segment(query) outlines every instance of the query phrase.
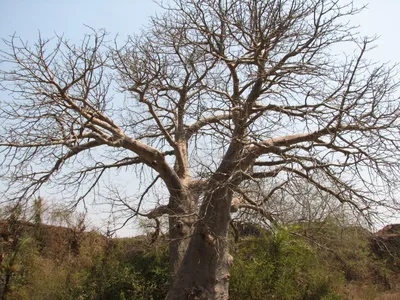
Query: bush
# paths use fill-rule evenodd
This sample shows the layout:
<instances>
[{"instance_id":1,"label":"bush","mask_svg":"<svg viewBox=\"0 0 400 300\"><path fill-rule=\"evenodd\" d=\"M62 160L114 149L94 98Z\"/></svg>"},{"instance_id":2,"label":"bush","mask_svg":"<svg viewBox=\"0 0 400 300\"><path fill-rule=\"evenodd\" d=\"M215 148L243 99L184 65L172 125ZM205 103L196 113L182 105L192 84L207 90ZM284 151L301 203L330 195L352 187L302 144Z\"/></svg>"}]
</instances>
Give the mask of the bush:
<instances>
[{"instance_id":1,"label":"bush","mask_svg":"<svg viewBox=\"0 0 400 300\"><path fill-rule=\"evenodd\" d=\"M374 299L379 289L383 290L387 269L384 261L376 259L371 251L367 231L355 226L341 227L332 220L323 222L312 222L270 232L259 230L258 236L247 237L232 246L234 262L231 272L230 289L230 299L236 300L249 299L295 299L309 300ZM83 300L100 299L141 300L164 299L168 289L168 253L166 245L153 245L149 246L145 238L109 239L95 232L85 233L79 245L79 251L73 251L69 246L65 228L49 227L41 231L43 243L38 247L32 234L22 231L14 250L6 248L7 243L3 242L6 253L3 262L3 272L12 267L12 276L7 299L32 300L73 299ZM16 256L11 265L10 261L13 252Z\"/></svg>"},{"instance_id":2,"label":"bush","mask_svg":"<svg viewBox=\"0 0 400 300\"><path fill-rule=\"evenodd\" d=\"M22 266L14 275L12 279L12 288L6 299L31 300L51 300L55 299L88 300L102 299L139 300L163 299L166 295L168 284L168 259L167 252L165 247L150 249L146 242L135 239L121 239L109 240L97 233L87 233L81 244L79 254L72 251L62 251L57 253L54 249L43 249L42 253L37 251L33 239L29 238L29 247L22 247L15 265ZM145 247L147 251L142 251Z\"/></svg>"},{"instance_id":3,"label":"bush","mask_svg":"<svg viewBox=\"0 0 400 300\"><path fill-rule=\"evenodd\" d=\"M127 299L138 300L142 300L163 299L167 291L168 275L168 259L166 251L154 249L146 252L137 252L130 253L116 241L111 247L97 259L90 270L86 272L86 277L78 287L76 286L73 292L74 297L71 299L118 299L123 300ZM134 243L134 239L130 242Z\"/></svg>"},{"instance_id":4,"label":"bush","mask_svg":"<svg viewBox=\"0 0 400 300\"><path fill-rule=\"evenodd\" d=\"M267 234L260 238L248 238L239 245L239 249L234 254L235 260L231 275L230 295L231 299L322 299L336 299L331 290L331 282L343 280L339 274L333 274L325 269L321 269L318 263L318 258L314 249L303 240L291 237L287 228Z\"/></svg>"}]
</instances>

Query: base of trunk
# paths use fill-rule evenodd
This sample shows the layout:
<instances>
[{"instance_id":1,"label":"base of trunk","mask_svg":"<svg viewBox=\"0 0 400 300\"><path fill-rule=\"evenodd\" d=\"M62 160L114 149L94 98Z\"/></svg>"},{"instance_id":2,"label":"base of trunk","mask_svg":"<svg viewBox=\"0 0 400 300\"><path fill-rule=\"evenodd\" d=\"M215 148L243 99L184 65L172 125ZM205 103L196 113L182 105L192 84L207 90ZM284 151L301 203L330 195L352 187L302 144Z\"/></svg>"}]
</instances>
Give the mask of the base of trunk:
<instances>
[{"instance_id":1,"label":"base of trunk","mask_svg":"<svg viewBox=\"0 0 400 300\"><path fill-rule=\"evenodd\" d=\"M228 248L227 237L219 238L213 238L209 235L205 234L195 234L192 238L185 254L185 256L175 277L171 288L166 298L168 300L184 300L184 299L224 300L229 299L229 280L230 276L229 272L232 265L232 256L229 255Z\"/></svg>"}]
</instances>

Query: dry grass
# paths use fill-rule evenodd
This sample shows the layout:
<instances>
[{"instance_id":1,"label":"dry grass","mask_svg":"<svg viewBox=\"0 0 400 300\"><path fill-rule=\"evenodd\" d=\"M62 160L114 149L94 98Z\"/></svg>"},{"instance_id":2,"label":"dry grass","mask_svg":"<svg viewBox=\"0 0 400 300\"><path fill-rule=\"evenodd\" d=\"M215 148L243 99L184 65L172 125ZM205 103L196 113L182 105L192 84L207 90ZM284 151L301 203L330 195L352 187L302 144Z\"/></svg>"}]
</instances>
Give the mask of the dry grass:
<instances>
[{"instance_id":1,"label":"dry grass","mask_svg":"<svg viewBox=\"0 0 400 300\"><path fill-rule=\"evenodd\" d=\"M344 286L338 287L336 291L346 299L353 300L375 300L377 295L377 293L376 289L373 285L367 284L353 283L349 283Z\"/></svg>"},{"instance_id":2,"label":"dry grass","mask_svg":"<svg viewBox=\"0 0 400 300\"><path fill-rule=\"evenodd\" d=\"M400 292L395 292L397 293L390 293L384 294L377 296L375 300L399 300L400 298Z\"/></svg>"}]
</instances>

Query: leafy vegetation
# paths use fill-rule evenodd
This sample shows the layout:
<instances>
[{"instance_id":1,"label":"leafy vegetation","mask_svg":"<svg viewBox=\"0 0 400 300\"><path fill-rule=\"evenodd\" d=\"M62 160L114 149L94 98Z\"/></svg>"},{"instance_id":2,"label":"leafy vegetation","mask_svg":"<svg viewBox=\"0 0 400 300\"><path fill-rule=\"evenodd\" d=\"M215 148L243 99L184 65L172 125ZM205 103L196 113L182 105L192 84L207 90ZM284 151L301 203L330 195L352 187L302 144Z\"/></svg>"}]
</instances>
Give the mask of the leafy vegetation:
<instances>
[{"instance_id":1,"label":"leafy vegetation","mask_svg":"<svg viewBox=\"0 0 400 300\"><path fill-rule=\"evenodd\" d=\"M4 299L122 299L163 299L168 291L169 281L167 243L162 240L150 245L146 237L116 239L108 238L96 232L85 232L79 242L78 252L73 246L73 236L65 233L72 229L41 224L39 234L35 223L23 222L16 222L15 217L1 222L2 246L3 253L2 270ZM273 231L260 230L259 236L241 237L237 243L231 242L231 251L235 258L230 279L230 299L298 299L311 300L322 299L327 300L352 299L375 299L378 293L390 288L391 275L396 272L385 264L386 258L377 258L372 250L370 235L367 230L354 226L341 227L337 222L329 220L281 228ZM4 290L4 279L9 276L8 288Z\"/></svg>"},{"instance_id":2,"label":"leafy vegetation","mask_svg":"<svg viewBox=\"0 0 400 300\"><path fill-rule=\"evenodd\" d=\"M231 291L232 299L321 299L330 296L331 288L330 283L332 279L341 280L340 274L334 274L327 272L326 268L319 266L316 250L303 240L297 239L293 239L290 235L289 230L286 228L266 235L262 238L251 238L242 242L236 253L237 261L234 265L232 271Z\"/></svg>"}]
</instances>

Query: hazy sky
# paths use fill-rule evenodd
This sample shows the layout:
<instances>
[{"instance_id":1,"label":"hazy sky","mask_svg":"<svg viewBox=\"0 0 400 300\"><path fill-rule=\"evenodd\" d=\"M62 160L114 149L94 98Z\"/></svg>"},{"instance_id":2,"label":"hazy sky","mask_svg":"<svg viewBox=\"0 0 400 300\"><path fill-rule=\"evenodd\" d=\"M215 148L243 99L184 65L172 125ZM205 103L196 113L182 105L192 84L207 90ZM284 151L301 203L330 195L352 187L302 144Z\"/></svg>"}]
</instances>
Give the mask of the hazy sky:
<instances>
[{"instance_id":1,"label":"hazy sky","mask_svg":"<svg viewBox=\"0 0 400 300\"><path fill-rule=\"evenodd\" d=\"M119 33L124 36L130 33L137 31L142 25L146 24L149 16L155 13L158 7L152 0L68 0L51 1L47 0L0 0L0 36L3 38L15 32L25 40L31 41L36 38L39 30L44 37L50 37L56 32L74 40L80 38L83 32L87 31L84 25L90 26L96 29L104 28L108 31L113 34Z\"/></svg>"},{"instance_id":2,"label":"hazy sky","mask_svg":"<svg viewBox=\"0 0 400 300\"><path fill-rule=\"evenodd\" d=\"M0 37L5 38L14 33L27 41L35 41L39 30L44 37L51 37L55 33L62 34L70 39L79 41L83 33L89 31L84 25L90 26L96 29L104 28L112 34L119 34L123 37L139 30L142 26L147 24L148 17L160 9L153 1L149 0L66 0L53 1L47 0L0 0ZM400 28L400 0L354 0L355 4L359 6L367 4L369 8L353 19L353 24L360 24L360 32L364 35L379 35L378 49L374 51L374 59L383 60L400 61L397 57L400 52L399 32ZM4 47L0 42L0 48Z\"/></svg>"},{"instance_id":3,"label":"hazy sky","mask_svg":"<svg viewBox=\"0 0 400 300\"><path fill-rule=\"evenodd\" d=\"M98 29L104 28L113 36L118 33L122 38L129 34L137 32L148 23L148 17L161 9L153 1L149 0L68 0L51 1L47 0L0 0L0 38L6 39L14 33L25 41L33 42L37 39L39 30L43 37L52 37L55 33L62 34L73 42L79 42L85 32L91 31L85 25ZM377 35L381 38L376 42L377 48L370 53L370 58L375 61L388 62L400 62L400 43L399 39L400 23L400 0L354 0L357 7L368 3L368 8L351 20L354 25L360 25L360 35ZM4 44L0 40L0 50L4 48ZM122 234L126 235L128 231Z\"/></svg>"}]
</instances>

